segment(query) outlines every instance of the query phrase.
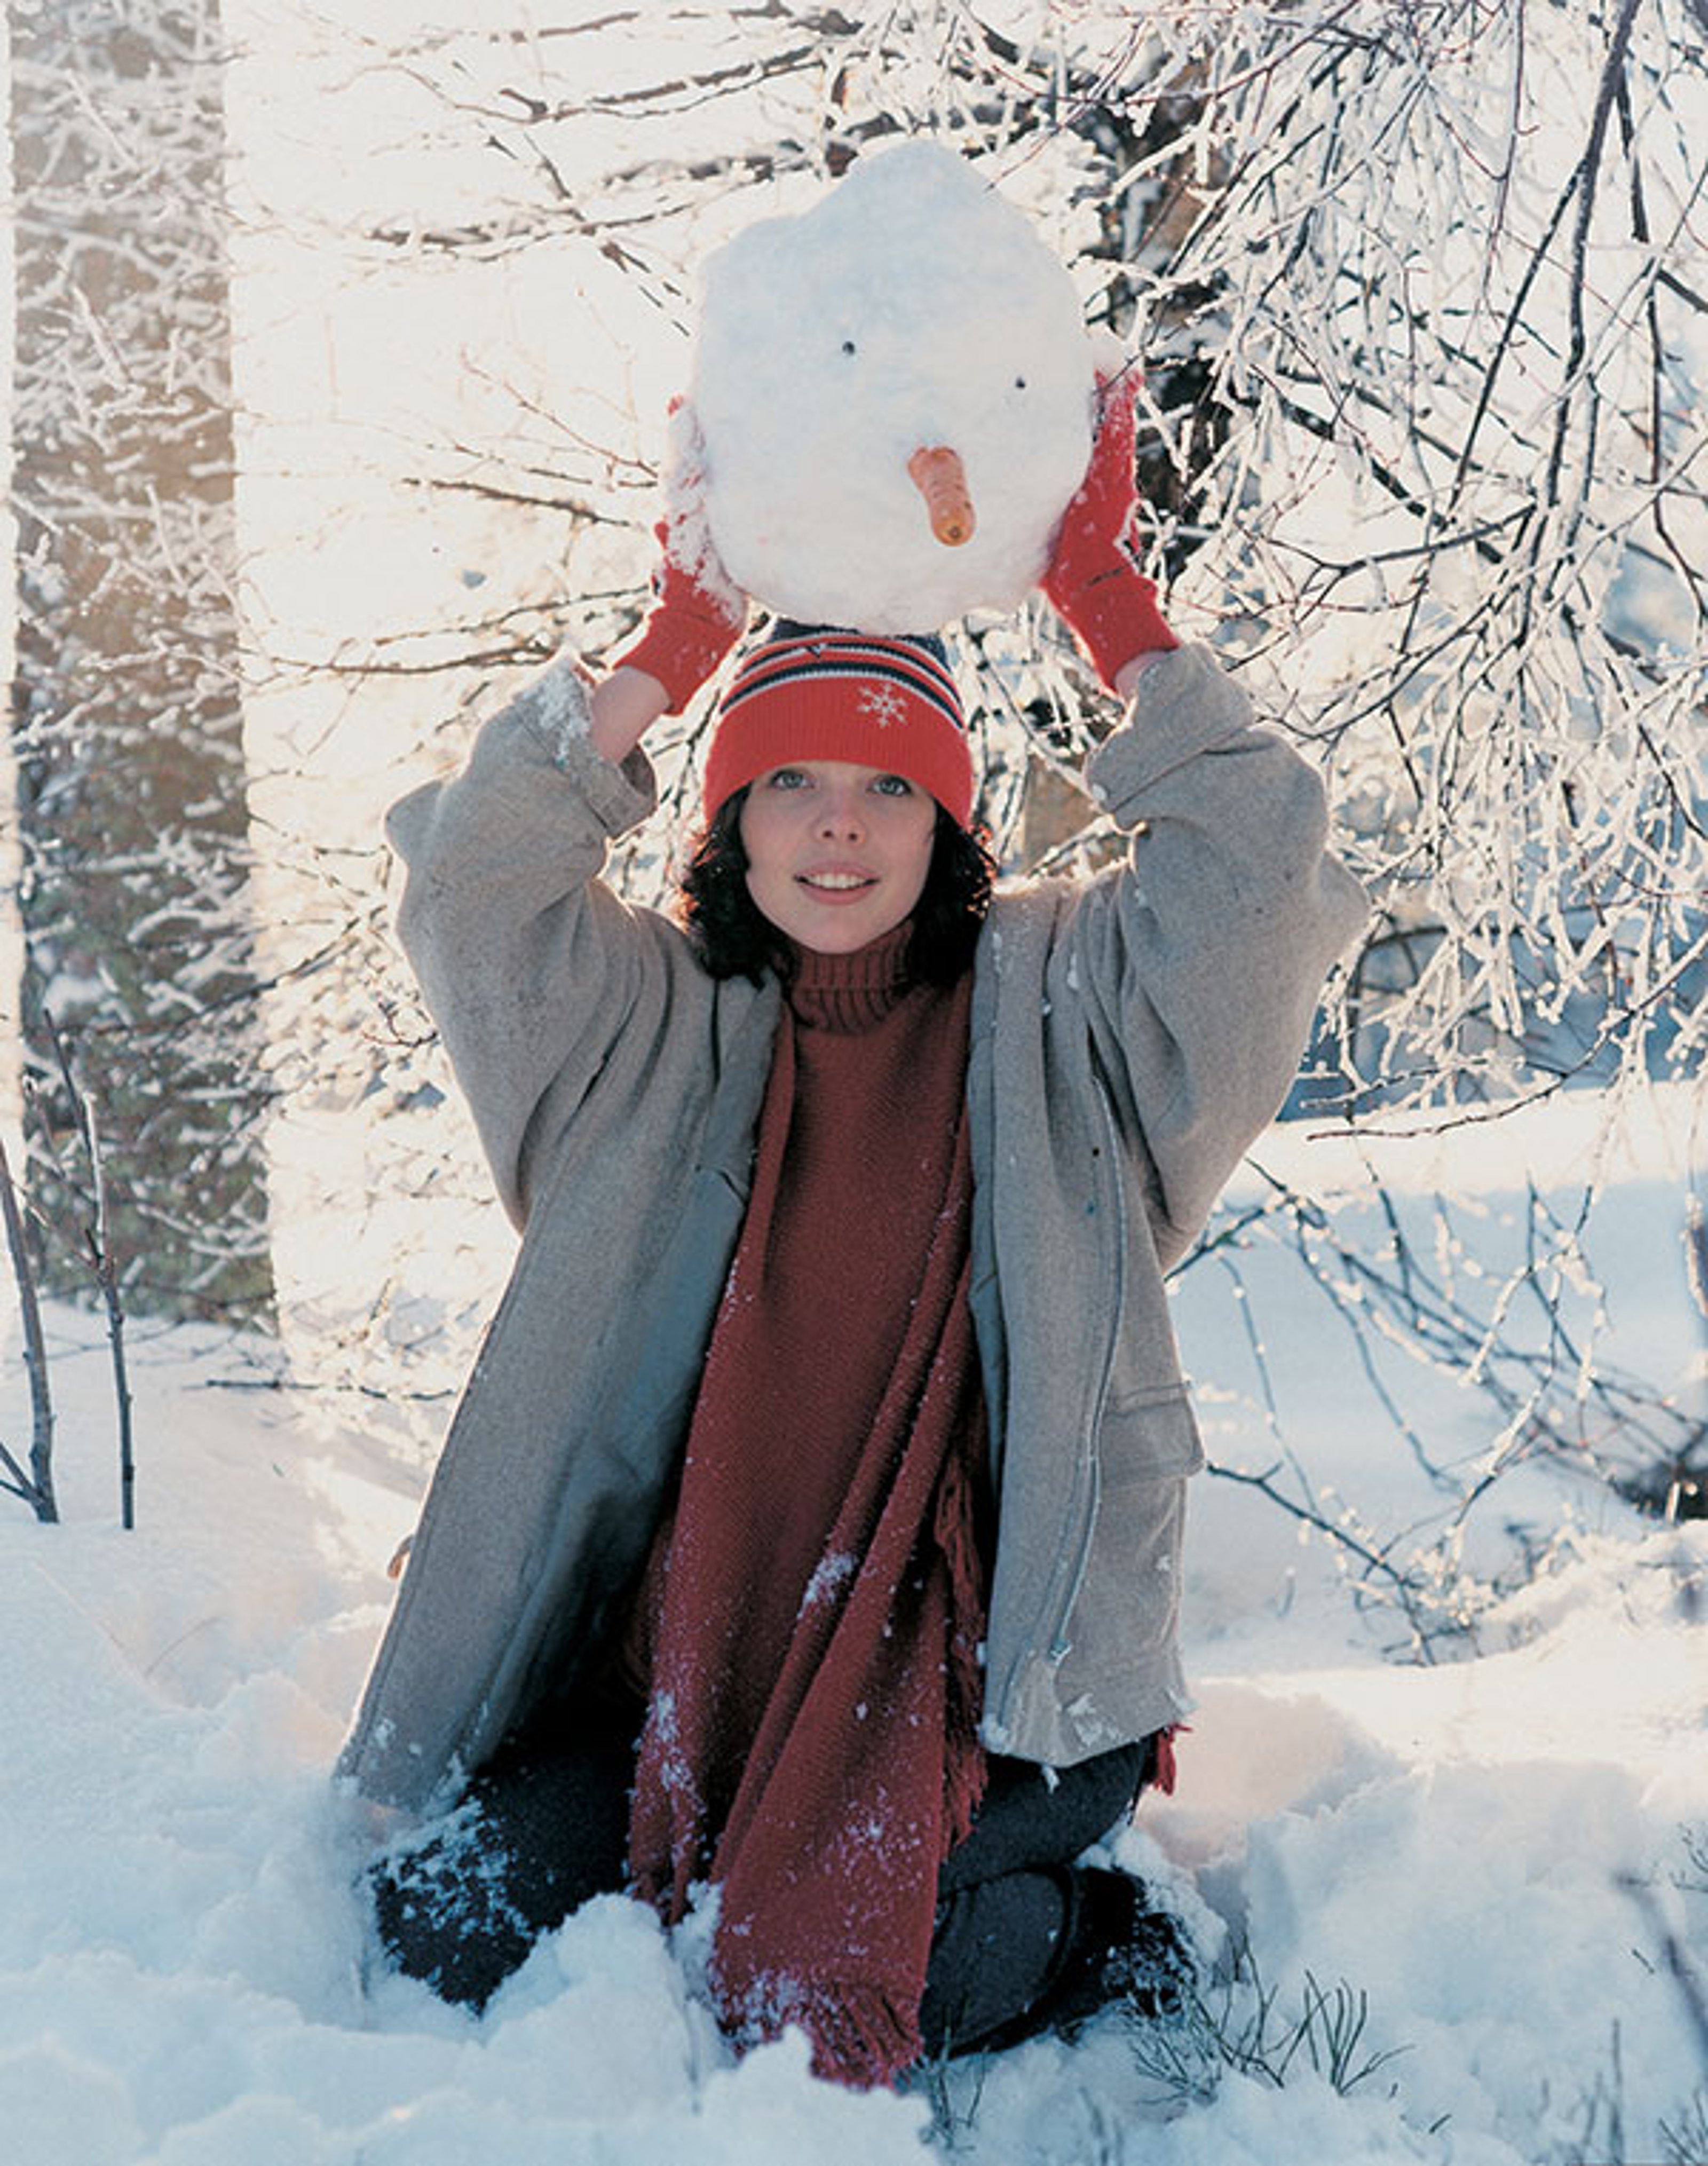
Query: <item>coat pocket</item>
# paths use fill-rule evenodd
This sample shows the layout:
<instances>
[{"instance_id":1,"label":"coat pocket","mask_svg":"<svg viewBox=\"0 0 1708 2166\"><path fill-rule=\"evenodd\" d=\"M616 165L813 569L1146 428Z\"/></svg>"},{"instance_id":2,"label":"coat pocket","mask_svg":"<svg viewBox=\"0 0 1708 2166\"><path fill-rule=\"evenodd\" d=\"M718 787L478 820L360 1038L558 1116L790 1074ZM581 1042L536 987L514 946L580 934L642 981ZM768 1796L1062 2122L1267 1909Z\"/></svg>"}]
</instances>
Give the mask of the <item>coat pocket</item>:
<instances>
[{"instance_id":1,"label":"coat pocket","mask_svg":"<svg viewBox=\"0 0 1708 2166\"><path fill-rule=\"evenodd\" d=\"M1107 1697L1111 1679L1150 1677L1167 1658L1177 1630L1180 1599L1179 1582L1187 1478L1202 1466L1204 1456L1195 1417L1185 1385L1177 1381L1112 1397L1106 1405L1099 1439L1097 1502L1087 1560L1068 1632L1076 1670Z\"/></svg>"},{"instance_id":2,"label":"coat pocket","mask_svg":"<svg viewBox=\"0 0 1708 2166\"><path fill-rule=\"evenodd\" d=\"M1149 1685L1171 1666L1178 1630L1181 1562L1187 1482L1183 1474L1158 1474L1106 1485L1102 1491L1087 1566L1069 1626L1069 1672L1062 1681L1067 1698L1088 1687L1099 1707L1113 1710L1137 1688Z\"/></svg>"},{"instance_id":3,"label":"coat pocket","mask_svg":"<svg viewBox=\"0 0 1708 2166\"><path fill-rule=\"evenodd\" d=\"M1125 1393L1113 1392L1106 1403L1098 1437L1101 1490L1105 1496L1124 1487L1168 1477L1184 1477L1200 1471L1206 1461L1195 1413L1185 1383L1177 1381Z\"/></svg>"}]
</instances>

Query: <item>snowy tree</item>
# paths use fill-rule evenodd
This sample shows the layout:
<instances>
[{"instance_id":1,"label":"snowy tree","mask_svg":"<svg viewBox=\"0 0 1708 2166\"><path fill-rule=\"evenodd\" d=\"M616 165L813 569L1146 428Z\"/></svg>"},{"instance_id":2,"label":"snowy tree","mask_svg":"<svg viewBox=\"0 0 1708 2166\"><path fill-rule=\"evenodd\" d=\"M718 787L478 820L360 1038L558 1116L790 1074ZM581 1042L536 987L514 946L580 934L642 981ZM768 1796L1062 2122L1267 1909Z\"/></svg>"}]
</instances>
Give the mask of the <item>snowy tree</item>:
<instances>
[{"instance_id":1,"label":"snowy tree","mask_svg":"<svg viewBox=\"0 0 1708 2166\"><path fill-rule=\"evenodd\" d=\"M1684 0L1623 0L1605 12L1511 1L1128 10L1085 0L618 8L564 0L520 24L453 8L410 40L304 12L333 144L366 141L341 191L323 173L304 214L241 195L246 235L299 214L294 256L336 269L348 329L327 335L330 405L340 431L317 512L304 477L299 511L438 571L417 617L352 549L346 610L317 605L306 636L251 621L250 657L267 691L315 678L299 757L320 811L268 796L271 845L300 875L264 1064L312 1174L329 1133L362 1131L340 1175L368 1230L349 1277L347 1377L401 1405L429 1341L452 1371L480 1301L410 1296L447 1278L386 1247L390 1202L417 1196L420 1239L482 1239L472 1154L447 1165L446 1074L391 948L376 873L378 796L457 752L473 711L567 642L597 665L643 609L666 398L687 381L699 267L709 249L755 217L804 207L867 150L909 133L949 141L1032 216L1079 282L1086 312L1145 359L1140 467L1150 559L1178 629L1215 642L1269 713L1330 768L1344 845L1372 887L1372 937L1340 985L1293 1109L1409 1128L1480 1121L1568 1085L1696 1072L1704 975L1702 383L1708 353L1700 155L1708 112L1700 22ZM1045 610L965 624L960 655L988 781L984 806L1009 867L1098 864L1114 843L1072 777L1112 712ZM1288 1239L1324 1286L1362 1285L1359 1328L1488 1380L1499 1326L1578 1269L1574 1222L1536 1220L1524 1292L1425 1294L1427 1258L1345 1255L1297 1197L1225 1236ZM1515 1355L1495 1395L1503 1440L1641 1429L1631 1393L1584 1413L1593 1355ZM710 697L649 737L674 813L626 843L614 875L649 901L666 890L674 837L691 818ZM389 308L413 329L410 369L357 356ZM267 41L292 0L254 0L243 81L265 82ZM1688 1444L1684 1413L1657 1416L1652 1457ZM264 394L298 405L270 335ZM278 272L269 330L298 304L294 272ZM1565 1413L1543 1415L1554 1376L1569 1371ZM313 1289L315 1360L334 1343Z\"/></svg>"},{"instance_id":2,"label":"snowy tree","mask_svg":"<svg viewBox=\"0 0 1708 2166\"><path fill-rule=\"evenodd\" d=\"M389 621L339 652L353 695L406 679L457 740L468 706L567 642L595 662L619 647L643 608L665 397L686 382L700 262L752 218L805 207L865 150L907 133L950 141L1033 216L1080 280L1087 313L1145 358L1140 467L1152 565L1182 632L1214 640L1280 725L1310 742L1332 775L1343 842L1375 896L1372 938L1338 987L1293 1109L1410 1128L1479 1121L1578 1081L1624 1086L1699 1069L1705 1012L1703 378L1708 373L1708 277L1701 195L1708 101L1699 7L1640 0L1589 10L1524 0L1132 10L1087 0L902 0L878 8L786 0L621 11L563 0L528 22L424 28L406 53L351 30L350 80L404 82L433 102L432 145L483 153L487 186L418 187L364 228L366 246L421 283L509 277L551 330L523 351L514 314L465 317L464 367L479 416L416 448L415 500L487 510L494 541L457 621ZM1352 1256L1303 1200L1277 1192L1272 1207L1212 1234L1224 1247L1279 1233L1362 1332L1499 1384L1493 1457L1602 1435L1669 1467L1700 1446L1686 1410L1600 1381L1587 1345L1500 1352L1505 1323L1583 1277L1575 1227L1537 1206L1523 1276L1477 1297L1409 1249ZM960 654L988 780L984 806L1010 867L1100 863L1113 842L1071 778L1110 711L1046 611L965 625ZM399 1160L440 1174L415 1112L449 1087L420 1020L366 1040L368 1103L398 1107ZM709 700L650 738L680 826L691 819ZM632 839L614 871L648 900L669 885L669 823Z\"/></svg>"},{"instance_id":3,"label":"snowy tree","mask_svg":"<svg viewBox=\"0 0 1708 2166\"><path fill-rule=\"evenodd\" d=\"M84 1280L93 1199L56 1028L97 1115L107 1165L114 1255L132 1302L161 1313L265 1315L271 1302L246 874L249 853L234 594L233 462L218 11L214 0L143 7L112 0L14 0L9 9L18 229L13 424L19 626L13 726L21 824L31 1194L54 1284Z\"/></svg>"},{"instance_id":4,"label":"snowy tree","mask_svg":"<svg viewBox=\"0 0 1708 2166\"><path fill-rule=\"evenodd\" d=\"M1321 743L1380 907L1376 936L1347 983L1339 1103L1490 1101L1699 1058L1705 864L1700 751L1705 649L1702 385L1708 362L1701 132L1708 120L1700 20L1670 0L1626 0L1609 9L1375 1L1319 8L917 4L844 10L769 0L764 6L563 18L424 45L408 64L443 89L448 114L483 131L512 176L502 209L478 225L423 216L393 239L426 256L559 247L616 269L651 309L661 346L690 327L694 263L708 237L819 188L866 145L912 130L954 141L1040 216L1084 281L1089 320L1108 323L1146 356L1150 398L1142 459L1155 563L1183 627L1216 638L1288 725ZM1005 627L970 626L996 754L991 809L1015 856L1099 847L1093 809L1040 779L1096 721L1071 658L1043 625L1029 672ZM593 447L564 431L553 480L584 513L568 538L556 615L594 647L632 617L645 552L637 533L615 565L591 515L639 527L631 439ZM492 441L485 485L544 495Z\"/></svg>"}]
</instances>

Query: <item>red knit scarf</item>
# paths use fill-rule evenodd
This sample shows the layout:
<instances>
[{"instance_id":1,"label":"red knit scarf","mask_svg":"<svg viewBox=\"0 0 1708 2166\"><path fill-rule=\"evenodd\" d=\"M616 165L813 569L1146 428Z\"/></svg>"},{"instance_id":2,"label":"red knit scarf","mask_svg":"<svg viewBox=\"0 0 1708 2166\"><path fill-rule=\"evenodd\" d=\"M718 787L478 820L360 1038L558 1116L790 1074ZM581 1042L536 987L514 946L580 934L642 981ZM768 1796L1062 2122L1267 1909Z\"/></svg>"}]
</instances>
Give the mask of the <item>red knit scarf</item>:
<instances>
[{"instance_id":1,"label":"red knit scarf","mask_svg":"<svg viewBox=\"0 0 1708 2166\"><path fill-rule=\"evenodd\" d=\"M945 993L899 980L904 932L840 960L806 955L781 1021L759 1130L754 1186L694 1414L653 1640L650 1697L632 1804L630 1859L638 1886L676 1920L700 1880L720 1890L710 1977L727 2026L748 2042L801 2024L821 2073L854 2083L886 2082L914 2058L940 1862L968 1831L985 1772L976 1739L983 1609L976 1503L985 1435L968 1290L971 1188L964 1096L970 979Z\"/></svg>"}]
</instances>

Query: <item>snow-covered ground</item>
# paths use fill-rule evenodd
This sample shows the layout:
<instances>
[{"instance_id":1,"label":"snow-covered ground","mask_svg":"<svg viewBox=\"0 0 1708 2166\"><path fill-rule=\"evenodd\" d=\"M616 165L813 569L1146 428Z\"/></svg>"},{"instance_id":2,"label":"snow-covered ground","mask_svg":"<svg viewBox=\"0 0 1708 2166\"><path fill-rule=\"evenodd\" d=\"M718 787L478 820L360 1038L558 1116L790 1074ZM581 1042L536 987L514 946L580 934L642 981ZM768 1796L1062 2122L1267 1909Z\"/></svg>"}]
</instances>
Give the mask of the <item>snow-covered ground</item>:
<instances>
[{"instance_id":1,"label":"snow-covered ground","mask_svg":"<svg viewBox=\"0 0 1708 2166\"><path fill-rule=\"evenodd\" d=\"M1277 1247L1188 1271L1178 1309L1217 1461L1309 1483L1317 1508L1387 1540L1427 1593L1432 1662L1394 1658L1408 1632L1398 1608L1356 1595L1342 1556L1266 1497L1213 1475L1198 1483L1188 1603L1189 1655L1200 1698L1175 1799L1147 1800L1118 1855L1181 1904L1224 1968L1245 1948L1239 1979L1207 1995L1216 2026L1158 2037L1106 2017L1075 2047L1039 2042L902 2097L853 2095L813 2081L796 2039L732 2063L694 1987L695 1953L621 1898L595 1904L547 1941L478 2022L369 1966L355 1882L364 1841L326 1777L389 1598L383 1564L411 1519L423 1471L348 1403L295 1388L260 1389L246 1350L188 1331L135 1335L140 1529L119 1530L106 1354L92 1323L54 1314L64 1526L40 1529L16 1500L0 1498L0 2158L6 2166L869 2166L953 2152L985 2166L1282 2166L1367 2158L1484 2166L1708 2157L1708 2058L1668 1952L1708 1978L1708 1524L1642 1520L1585 1473L1532 1462L1501 1475L1446 1547L1447 1504L1371 1396L1347 1327ZM1690 1402L1700 1336L1679 1263L1678 1161L1655 1130L1606 1189L1589 1243L1608 1284L1608 1351ZM1485 1150L1467 1135L1446 1153L1462 1275L1518 1236L1517 1137ZM1473 1478L1499 1418L1450 1373L1386 1371L1432 1457ZM1566 1194L1583 1113L1573 1106L1529 1124L1556 1195ZM1409 1227L1443 1239L1411 1145L1381 1146ZM28 1440L16 1343L6 1350L0 1439ZM1293 1134L1270 1140L1269 1160L1332 1168Z\"/></svg>"}]
</instances>

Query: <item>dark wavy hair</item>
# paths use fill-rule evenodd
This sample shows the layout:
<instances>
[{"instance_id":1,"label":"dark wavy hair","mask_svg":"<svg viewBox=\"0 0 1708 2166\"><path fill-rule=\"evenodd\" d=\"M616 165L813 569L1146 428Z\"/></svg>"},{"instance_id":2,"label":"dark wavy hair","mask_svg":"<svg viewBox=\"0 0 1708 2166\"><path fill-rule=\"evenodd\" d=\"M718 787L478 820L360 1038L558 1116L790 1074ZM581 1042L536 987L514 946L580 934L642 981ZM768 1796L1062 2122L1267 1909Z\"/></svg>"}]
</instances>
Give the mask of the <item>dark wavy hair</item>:
<instances>
[{"instance_id":1,"label":"dark wavy hair","mask_svg":"<svg viewBox=\"0 0 1708 2166\"><path fill-rule=\"evenodd\" d=\"M744 786L727 800L696 843L680 877L679 914L700 963L716 979L746 976L758 985L769 969L786 984L793 975L796 957L790 943L754 901L746 880L749 862L740 833L741 813L748 793ZM953 985L970 964L980 930L989 908L997 866L982 832L968 832L939 806L931 863L915 911L906 964L912 980L941 986Z\"/></svg>"}]
</instances>

